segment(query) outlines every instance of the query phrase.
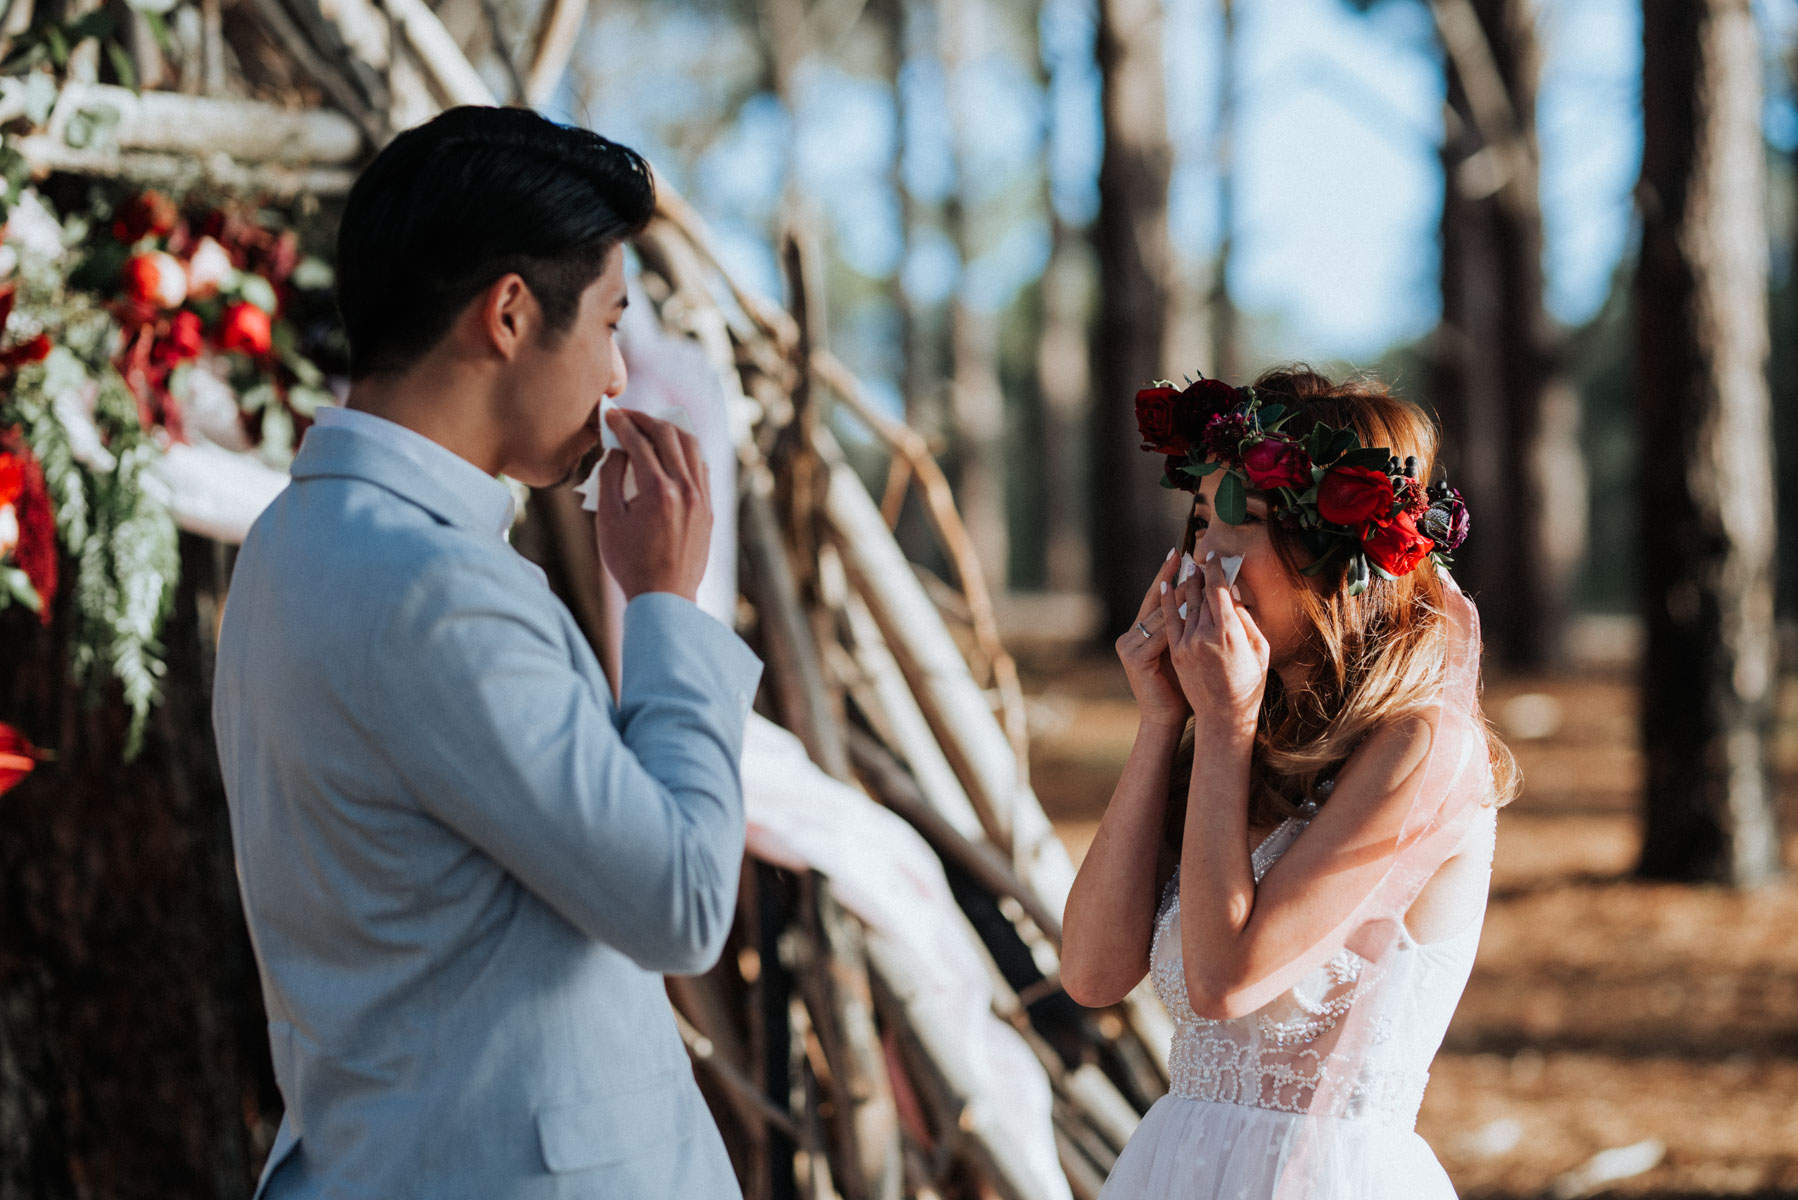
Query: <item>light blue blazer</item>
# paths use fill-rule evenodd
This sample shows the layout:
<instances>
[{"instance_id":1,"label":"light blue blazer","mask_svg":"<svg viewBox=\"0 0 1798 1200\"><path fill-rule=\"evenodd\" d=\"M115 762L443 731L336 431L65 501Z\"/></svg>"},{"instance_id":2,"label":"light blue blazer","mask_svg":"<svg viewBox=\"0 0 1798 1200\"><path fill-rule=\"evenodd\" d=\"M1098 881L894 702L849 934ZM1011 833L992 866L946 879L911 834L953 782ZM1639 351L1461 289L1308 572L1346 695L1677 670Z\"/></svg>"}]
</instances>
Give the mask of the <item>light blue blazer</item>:
<instances>
[{"instance_id":1,"label":"light blue blazer","mask_svg":"<svg viewBox=\"0 0 1798 1200\"><path fill-rule=\"evenodd\" d=\"M737 636L684 599L662 593L636 597L624 613L624 689L617 709L586 639L535 568L506 545L466 496L359 429L316 426L293 465L293 483L254 524L237 561L219 643L213 715L229 805L242 897L261 973L274 1066L286 1107L258 1197L702 1200L741 1195L677 1032L661 975L703 972L716 960L733 920L745 835L739 768L743 728L761 665Z\"/></svg>"}]
</instances>

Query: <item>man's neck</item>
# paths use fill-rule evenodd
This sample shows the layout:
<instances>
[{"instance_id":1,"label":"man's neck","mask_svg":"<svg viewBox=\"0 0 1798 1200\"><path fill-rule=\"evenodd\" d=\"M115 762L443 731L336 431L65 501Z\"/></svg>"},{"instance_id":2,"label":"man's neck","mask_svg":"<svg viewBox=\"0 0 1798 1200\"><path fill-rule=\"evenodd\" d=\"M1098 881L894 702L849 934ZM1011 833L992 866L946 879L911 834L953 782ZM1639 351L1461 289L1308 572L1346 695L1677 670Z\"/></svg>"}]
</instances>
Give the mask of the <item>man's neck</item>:
<instances>
[{"instance_id":1,"label":"man's neck","mask_svg":"<svg viewBox=\"0 0 1798 1200\"><path fill-rule=\"evenodd\" d=\"M491 409L483 389L472 385L465 373L440 369L429 359L400 375L371 376L353 384L345 406L394 422L431 440L492 476L503 470L501 444L489 415Z\"/></svg>"}]
</instances>

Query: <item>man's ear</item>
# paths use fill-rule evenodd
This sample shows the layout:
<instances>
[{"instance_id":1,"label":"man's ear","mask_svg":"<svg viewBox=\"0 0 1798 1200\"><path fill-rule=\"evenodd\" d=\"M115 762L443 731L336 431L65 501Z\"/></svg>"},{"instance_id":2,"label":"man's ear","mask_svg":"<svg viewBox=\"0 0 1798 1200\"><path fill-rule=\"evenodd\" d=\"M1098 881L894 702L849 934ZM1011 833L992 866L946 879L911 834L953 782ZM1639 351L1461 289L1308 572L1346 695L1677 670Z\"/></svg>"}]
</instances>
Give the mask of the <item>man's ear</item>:
<instances>
[{"instance_id":1,"label":"man's ear","mask_svg":"<svg viewBox=\"0 0 1798 1200\"><path fill-rule=\"evenodd\" d=\"M513 360L528 339L535 336L541 313L533 293L519 274L509 273L497 280L482 293L476 304L476 322L481 338L492 351L508 362Z\"/></svg>"}]
</instances>

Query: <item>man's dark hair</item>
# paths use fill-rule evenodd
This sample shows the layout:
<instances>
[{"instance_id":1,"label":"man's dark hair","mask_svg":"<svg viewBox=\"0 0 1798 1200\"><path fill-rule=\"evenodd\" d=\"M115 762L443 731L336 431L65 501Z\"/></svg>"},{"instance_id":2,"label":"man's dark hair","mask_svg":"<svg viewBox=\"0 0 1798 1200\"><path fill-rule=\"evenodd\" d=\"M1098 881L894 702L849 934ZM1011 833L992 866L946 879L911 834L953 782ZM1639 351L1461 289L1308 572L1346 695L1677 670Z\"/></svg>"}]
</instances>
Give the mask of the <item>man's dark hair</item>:
<instances>
[{"instance_id":1,"label":"man's dark hair","mask_svg":"<svg viewBox=\"0 0 1798 1200\"><path fill-rule=\"evenodd\" d=\"M611 248L643 229L654 209L653 175L639 154L589 131L559 125L525 109L457 107L395 137L357 178L348 197L338 236L338 301L349 343L352 379L407 369L441 339L470 300L507 273L520 274L538 302L551 335L571 326L582 293L600 276Z\"/></svg>"}]
</instances>

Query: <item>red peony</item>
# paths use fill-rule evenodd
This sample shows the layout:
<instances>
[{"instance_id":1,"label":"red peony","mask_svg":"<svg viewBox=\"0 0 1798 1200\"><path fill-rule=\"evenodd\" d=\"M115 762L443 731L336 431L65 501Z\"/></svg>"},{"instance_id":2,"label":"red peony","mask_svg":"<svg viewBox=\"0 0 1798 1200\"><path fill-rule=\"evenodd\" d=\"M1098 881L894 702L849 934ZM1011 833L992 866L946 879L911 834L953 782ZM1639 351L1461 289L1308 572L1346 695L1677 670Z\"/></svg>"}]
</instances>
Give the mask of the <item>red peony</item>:
<instances>
[{"instance_id":1,"label":"red peony","mask_svg":"<svg viewBox=\"0 0 1798 1200\"><path fill-rule=\"evenodd\" d=\"M44 754L31 744L18 730L7 724L0 723L0 796L17 786L34 768Z\"/></svg>"},{"instance_id":2,"label":"red peony","mask_svg":"<svg viewBox=\"0 0 1798 1200\"><path fill-rule=\"evenodd\" d=\"M186 298L186 274L179 260L164 252L152 251L134 257L125 264L123 283L127 299L138 308L148 311L178 308Z\"/></svg>"},{"instance_id":3,"label":"red peony","mask_svg":"<svg viewBox=\"0 0 1798 1200\"><path fill-rule=\"evenodd\" d=\"M50 624L51 608L58 586L59 553L55 534L54 513L41 467L26 445L21 432L16 428L0 435L0 452L13 461L18 474L18 491L15 501L16 518L19 526L18 539L12 555L14 563L25 573L40 601L40 618L45 625Z\"/></svg>"},{"instance_id":4,"label":"red peony","mask_svg":"<svg viewBox=\"0 0 1798 1200\"><path fill-rule=\"evenodd\" d=\"M272 326L269 314L253 304L241 301L232 304L224 312L219 333L219 343L223 349L258 356L266 355L272 347Z\"/></svg>"},{"instance_id":5,"label":"red peony","mask_svg":"<svg viewBox=\"0 0 1798 1200\"><path fill-rule=\"evenodd\" d=\"M1251 486L1266 491L1284 487L1302 491L1310 487L1312 464L1307 452L1296 443L1283 437L1272 436L1252 445L1242 456L1242 464Z\"/></svg>"},{"instance_id":6,"label":"red peony","mask_svg":"<svg viewBox=\"0 0 1798 1200\"><path fill-rule=\"evenodd\" d=\"M1408 510L1401 510L1390 522L1383 525L1369 524L1361 539L1362 547L1370 561L1392 576L1403 576L1415 569L1434 549L1435 543L1418 531L1415 519Z\"/></svg>"},{"instance_id":7,"label":"red peony","mask_svg":"<svg viewBox=\"0 0 1798 1200\"><path fill-rule=\"evenodd\" d=\"M1335 466L1328 469L1319 485L1317 501L1318 514L1326 521L1354 528L1369 522L1383 524L1388 521L1394 499L1392 482L1385 472L1365 467Z\"/></svg>"},{"instance_id":8,"label":"red peony","mask_svg":"<svg viewBox=\"0 0 1798 1200\"><path fill-rule=\"evenodd\" d=\"M182 310L174 315L166 335L157 341L151 353L158 363L173 364L192 360L200 354L203 348L203 323L198 315L188 310Z\"/></svg>"},{"instance_id":9,"label":"red peony","mask_svg":"<svg viewBox=\"0 0 1798 1200\"><path fill-rule=\"evenodd\" d=\"M129 245L135 244L147 236L164 237L174 230L178 219L178 211L173 201L157 192L146 191L125 202L116 212L113 233L116 239Z\"/></svg>"}]
</instances>

